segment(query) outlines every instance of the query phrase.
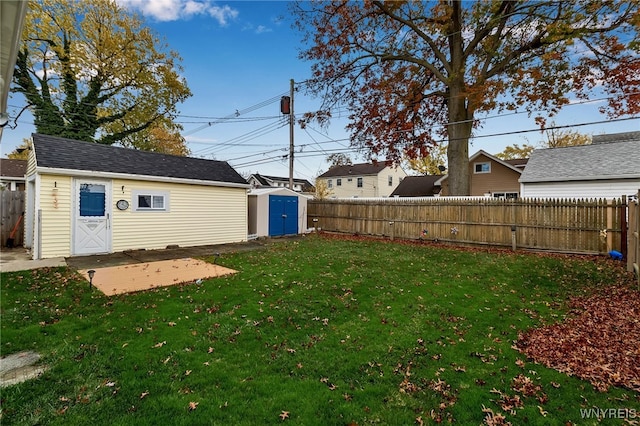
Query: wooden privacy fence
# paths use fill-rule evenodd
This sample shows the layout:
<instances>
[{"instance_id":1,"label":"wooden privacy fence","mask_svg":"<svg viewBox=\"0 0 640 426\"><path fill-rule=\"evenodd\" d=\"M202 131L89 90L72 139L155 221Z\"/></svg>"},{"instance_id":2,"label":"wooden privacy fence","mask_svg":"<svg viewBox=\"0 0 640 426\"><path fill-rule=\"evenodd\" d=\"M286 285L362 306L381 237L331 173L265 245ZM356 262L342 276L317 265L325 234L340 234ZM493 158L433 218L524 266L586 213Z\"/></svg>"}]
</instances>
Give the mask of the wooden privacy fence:
<instances>
[{"instance_id":1,"label":"wooden privacy fence","mask_svg":"<svg viewBox=\"0 0 640 426\"><path fill-rule=\"evenodd\" d=\"M595 253L607 253L612 250L626 252L626 200L573 200L527 199L507 200L488 198L437 198L411 198L313 200L308 203L308 225L327 231L388 237L393 238L434 240L462 244L501 246L562 252Z\"/></svg>"},{"instance_id":2,"label":"wooden privacy fence","mask_svg":"<svg viewBox=\"0 0 640 426\"><path fill-rule=\"evenodd\" d=\"M0 193L0 208L1 210L0 215L1 219L0 226L0 245L4 247L15 225L18 221L20 216L24 211L25 207L25 191L16 191L2 190ZM23 246L24 228L24 217L18 228L14 237L14 246L19 247Z\"/></svg>"}]
</instances>

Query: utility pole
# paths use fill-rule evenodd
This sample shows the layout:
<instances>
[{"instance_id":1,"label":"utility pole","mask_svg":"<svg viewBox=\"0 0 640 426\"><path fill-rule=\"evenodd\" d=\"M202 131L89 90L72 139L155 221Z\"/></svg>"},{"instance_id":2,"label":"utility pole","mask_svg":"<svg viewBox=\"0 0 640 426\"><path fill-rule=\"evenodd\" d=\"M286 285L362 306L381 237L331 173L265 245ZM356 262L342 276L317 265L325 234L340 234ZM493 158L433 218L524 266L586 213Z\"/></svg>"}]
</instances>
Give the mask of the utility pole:
<instances>
[{"instance_id":1,"label":"utility pole","mask_svg":"<svg viewBox=\"0 0 640 426\"><path fill-rule=\"evenodd\" d=\"M290 127L290 138L289 161L289 189L293 191L294 190L293 181L294 159L294 79L290 79L290 113L289 117L290 121L289 123Z\"/></svg>"}]
</instances>

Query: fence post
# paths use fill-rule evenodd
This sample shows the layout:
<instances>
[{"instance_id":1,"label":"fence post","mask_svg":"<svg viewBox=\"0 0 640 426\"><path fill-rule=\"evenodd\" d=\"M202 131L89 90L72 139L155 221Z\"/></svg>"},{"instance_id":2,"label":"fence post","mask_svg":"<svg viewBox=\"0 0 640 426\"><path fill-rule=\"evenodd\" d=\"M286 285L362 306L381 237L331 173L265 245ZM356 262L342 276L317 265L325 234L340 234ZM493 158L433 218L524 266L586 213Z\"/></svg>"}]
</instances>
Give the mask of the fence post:
<instances>
[{"instance_id":1,"label":"fence post","mask_svg":"<svg viewBox=\"0 0 640 426\"><path fill-rule=\"evenodd\" d=\"M635 272L638 288L640 291L640 235L640 190L638 190L635 200L629 200L628 206L629 216L629 246L627 262L627 270L630 272Z\"/></svg>"},{"instance_id":2,"label":"fence post","mask_svg":"<svg viewBox=\"0 0 640 426\"><path fill-rule=\"evenodd\" d=\"M612 205L614 200L607 200L607 207L606 212L607 222L606 227L607 231L606 242L606 248L607 254L613 250L613 232L612 234L613 226L613 209Z\"/></svg>"},{"instance_id":3,"label":"fence post","mask_svg":"<svg viewBox=\"0 0 640 426\"><path fill-rule=\"evenodd\" d=\"M623 259L626 259L628 254L627 239L627 226L628 228L627 219L627 196L623 194L620 209L620 221L621 233L620 242L621 246L620 251L622 253Z\"/></svg>"}]
</instances>

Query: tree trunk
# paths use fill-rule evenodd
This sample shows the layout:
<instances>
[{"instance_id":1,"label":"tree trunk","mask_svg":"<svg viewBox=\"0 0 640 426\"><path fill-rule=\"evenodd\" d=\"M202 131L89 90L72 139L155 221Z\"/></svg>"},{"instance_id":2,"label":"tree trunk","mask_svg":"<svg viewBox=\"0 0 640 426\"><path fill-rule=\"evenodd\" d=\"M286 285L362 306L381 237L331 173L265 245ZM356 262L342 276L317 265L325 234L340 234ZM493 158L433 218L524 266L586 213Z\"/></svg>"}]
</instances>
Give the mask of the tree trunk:
<instances>
[{"instance_id":1,"label":"tree trunk","mask_svg":"<svg viewBox=\"0 0 640 426\"><path fill-rule=\"evenodd\" d=\"M471 109L468 104L465 81L466 60L464 52L464 44L462 34L463 22L461 1L451 1L451 18L448 37L451 69L449 76L447 105L448 109L448 147L447 151L449 195L470 196L469 166L468 161L469 155L468 142L473 126Z\"/></svg>"},{"instance_id":2,"label":"tree trunk","mask_svg":"<svg viewBox=\"0 0 640 426\"><path fill-rule=\"evenodd\" d=\"M450 91L448 102L449 117L447 158L448 162L448 195L453 195L466 196L470 195L469 164L469 146L468 142L471 135L472 124L467 115L466 100L463 94L459 91L454 89Z\"/></svg>"}]
</instances>

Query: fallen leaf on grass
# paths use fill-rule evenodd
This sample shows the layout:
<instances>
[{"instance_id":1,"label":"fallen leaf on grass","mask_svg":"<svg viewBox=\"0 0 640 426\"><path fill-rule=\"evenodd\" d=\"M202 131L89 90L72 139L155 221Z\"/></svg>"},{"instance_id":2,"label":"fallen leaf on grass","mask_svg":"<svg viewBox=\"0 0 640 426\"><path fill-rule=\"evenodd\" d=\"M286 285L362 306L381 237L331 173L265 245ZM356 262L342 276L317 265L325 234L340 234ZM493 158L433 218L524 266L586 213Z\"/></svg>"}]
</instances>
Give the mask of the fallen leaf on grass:
<instances>
[{"instance_id":1,"label":"fallen leaf on grass","mask_svg":"<svg viewBox=\"0 0 640 426\"><path fill-rule=\"evenodd\" d=\"M291 414L287 411L282 411L280 415L279 416L283 421L288 418L289 418L289 414Z\"/></svg>"},{"instance_id":2,"label":"fallen leaf on grass","mask_svg":"<svg viewBox=\"0 0 640 426\"><path fill-rule=\"evenodd\" d=\"M637 320L637 312L640 312L640 299L637 292L622 284L614 284L604 288L587 297L573 297L570 302L572 316L564 322L521 333L515 346L519 351L535 361L569 375L575 375L590 382L598 391L605 392L611 386L619 386L638 391L640 387L640 362L638 362L637 343L640 339L640 324Z\"/></svg>"},{"instance_id":3,"label":"fallen leaf on grass","mask_svg":"<svg viewBox=\"0 0 640 426\"><path fill-rule=\"evenodd\" d=\"M141 392L140 399L142 399L149 395L149 393L150 392L146 391L142 393Z\"/></svg>"},{"instance_id":4,"label":"fallen leaf on grass","mask_svg":"<svg viewBox=\"0 0 640 426\"><path fill-rule=\"evenodd\" d=\"M160 342L154 345L153 348L159 348L166 344L166 341L162 341L164 342Z\"/></svg>"},{"instance_id":5,"label":"fallen leaf on grass","mask_svg":"<svg viewBox=\"0 0 640 426\"><path fill-rule=\"evenodd\" d=\"M189 406L188 407L189 411L192 411L196 409L199 404L198 402L189 402Z\"/></svg>"}]
</instances>

